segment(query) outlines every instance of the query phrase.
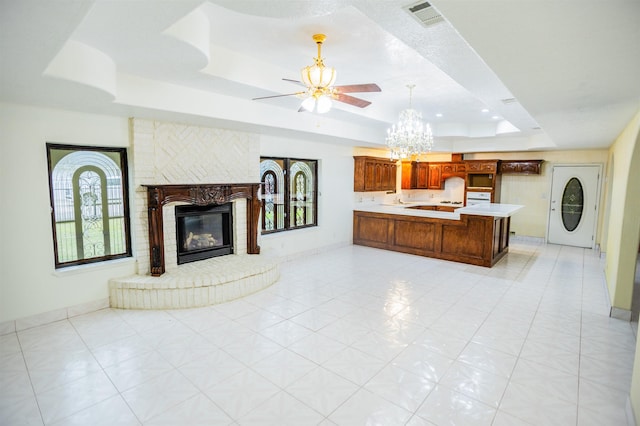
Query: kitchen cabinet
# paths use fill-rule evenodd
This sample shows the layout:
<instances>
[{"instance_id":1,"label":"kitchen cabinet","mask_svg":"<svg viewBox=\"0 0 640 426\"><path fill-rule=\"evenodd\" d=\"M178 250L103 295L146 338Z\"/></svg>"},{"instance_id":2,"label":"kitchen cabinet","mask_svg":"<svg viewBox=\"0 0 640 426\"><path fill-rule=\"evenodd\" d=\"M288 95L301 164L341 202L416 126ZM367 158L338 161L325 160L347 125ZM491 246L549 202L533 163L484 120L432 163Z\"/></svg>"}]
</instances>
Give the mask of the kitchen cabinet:
<instances>
[{"instance_id":1,"label":"kitchen cabinet","mask_svg":"<svg viewBox=\"0 0 640 426\"><path fill-rule=\"evenodd\" d=\"M401 166L401 189L412 189L416 188L416 181L417 175L414 169L415 169L416 163L411 161L402 161Z\"/></svg>"},{"instance_id":2,"label":"kitchen cabinet","mask_svg":"<svg viewBox=\"0 0 640 426\"><path fill-rule=\"evenodd\" d=\"M463 162L431 163L411 161L402 161L402 181L401 189L443 189L445 179L455 176L465 178L466 164Z\"/></svg>"},{"instance_id":3,"label":"kitchen cabinet","mask_svg":"<svg viewBox=\"0 0 640 426\"><path fill-rule=\"evenodd\" d=\"M490 267L507 254L509 249L510 217L498 217L460 214L459 219L439 217L420 217L407 214L392 214L362 211L353 211L353 244L371 247L476 265Z\"/></svg>"},{"instance_id":4,"label":"kitchen cabinet","mask_svg":"<svg viewBox=\"0 0 640 426\"><path fill-rule=\"evenodd\" d=\"M383 158L363 156L354 156L354 192L360 192L383 191L396 191L396 186L397 165L395 161Z\"/></svg>"},{"instance_id":5,"label":"kitchen cabinet","mask_svg":"<svg viewBox=\"0 0 640 426\"><path fill-rule=\"evenodd\" d=\"M441 163L442 171L442 180L452 177L459 177L464 178L466 171L466 164L462 162L452 162L448 163Z\"/></svg>"},{"instance_id":6,"label":"kitchen cabinet","mask_svg":"<svg viewBox=\"0 0 640 426\"><path fill-rule=\"evenodd\" d=\"M500 176L498 173L499 160L465 160L466 170L466 178L465 199L468 199L468 192L489 192L491 202L495 203L499 202L500 196Z\"/></svg>"},{"instance_id":7,"label":"kitchen cabinet","mask_svg":"<svg viewBox=\"0 0 640 426\"><path fill-rule=\"evenodd\" d=\"M428 183L429 163L416 162L415 165L416 180L416 184L415 188L424 189L428 188Z\"/></svg>"},{"instance_id":8,"label":"kitchen cabinet","mask_svg":"<svg viewBox=\"0 0 640 426\"><path fill-rule=\"evenodd\" d=\"M525 175L540 174L541 172L541 165L544 160L504 160L500 162L499 172L503 174L521 174Z\"/></svg>"},{"instance_id":9,"label":"kitchen cabinet","mask_svg":"<svg viewBox=\"0 0 640 426\"><path fill-rule=\"evenodd\" d=\"M498 160L465 160L466 170L467 173L497 173L498 169Z\"/></svg>"},{"instance_id":10,"label":"kitchen cabinet","mask_svg":"<svg viewBox=\"0 0 640 426\"><path fill-rule=\"evenodd\" d=\"M415 176L415 185L411 188L422 189L442 189L441 165L437 163L431 163L415 162L413 165L412 171Z\"/></svg>"},{"instance_id":11,"label":"kitchen cabinet","mask_svg":"<svg viewBox=\"0 0 640 426\"><path fill-rule=\"evenodd\" d=\"M429 163L428 166L427 189L443 189L442 168L441 164L437 163Z\"/></svg>"}]
</instances>

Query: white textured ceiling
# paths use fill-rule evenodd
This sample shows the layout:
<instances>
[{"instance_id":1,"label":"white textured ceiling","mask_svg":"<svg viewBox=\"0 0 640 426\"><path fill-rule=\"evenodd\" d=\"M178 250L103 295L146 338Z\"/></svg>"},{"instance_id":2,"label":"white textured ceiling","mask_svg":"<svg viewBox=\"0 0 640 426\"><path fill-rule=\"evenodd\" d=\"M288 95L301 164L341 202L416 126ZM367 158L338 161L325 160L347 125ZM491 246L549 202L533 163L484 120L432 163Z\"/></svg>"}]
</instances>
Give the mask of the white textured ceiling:
<instances>
[{"instance_id":1,"label":"white textured ceiling","mask_svg":"<svg viewBox=\"0 0 640 426\"><path fill-rule=\"evenodd\" d=\"M383 146L386 129L396 120L399 112L410 105L407 84L416 84L411 103L435 129L436 151L466 152L596 148L608 147L640 107L640 0L432 0L447 21L425 28L403 8L414 3L399 0L267 1L223 0L200 1L182 0L149 1L145 0L98 1L72 0L0 0L0 100L83 111L181 121L360 146ZM281 78L299 79L299 69L311 64L317 50L311 35L324 32L327 36L322 52L326 65L337 68L337 84L378 83L382 93L353 94L373 103L362 109L336 102L328 114L297 113L300 101L294 96L254 101L254 97L296 92L299 87Z\"/></svg>"}]
</instances>

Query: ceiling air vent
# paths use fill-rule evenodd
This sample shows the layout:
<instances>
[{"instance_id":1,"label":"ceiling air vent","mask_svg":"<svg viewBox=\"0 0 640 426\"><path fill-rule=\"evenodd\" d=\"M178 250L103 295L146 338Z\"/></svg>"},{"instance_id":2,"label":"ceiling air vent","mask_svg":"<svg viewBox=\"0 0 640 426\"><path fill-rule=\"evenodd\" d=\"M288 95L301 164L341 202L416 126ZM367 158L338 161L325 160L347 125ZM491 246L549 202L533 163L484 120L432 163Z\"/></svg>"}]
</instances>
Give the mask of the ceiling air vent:
<instances>
[{"instance_id":1,"label":"ceiling air vent","mask_svg":"<svg viewBox=\"0 0 640 426\"><path fill-rule=\"evenodd\" d=\"M428 2L421 2L412 6L406 7L407 11L424 26L430 26L440 22L444 21L444 19L440 13Z\"/></svg>"}]
</instances>

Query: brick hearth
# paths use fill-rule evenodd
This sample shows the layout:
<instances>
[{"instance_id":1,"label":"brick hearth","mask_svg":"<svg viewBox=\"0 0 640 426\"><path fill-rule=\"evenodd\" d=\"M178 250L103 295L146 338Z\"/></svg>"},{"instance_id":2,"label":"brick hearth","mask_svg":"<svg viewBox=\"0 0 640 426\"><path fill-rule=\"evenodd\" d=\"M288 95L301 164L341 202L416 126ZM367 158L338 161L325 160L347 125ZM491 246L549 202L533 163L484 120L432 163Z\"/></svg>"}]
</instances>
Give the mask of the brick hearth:
<instances>
[{"instance_id":1,"label":"brick hearth","mask_svg":"<svg viewBox=\"0 0 640 426\"><path fill-rule=\"evenodd\" d=\"M229 301L254 293L271 285L279 279L279 267L277 263L259 255L229 255L181 265L176 269L168 271L160 277L154 277L147 275L137 275L109 280L110 307L129 309L174 309L206 306Z\"/></svg>"}]
</instances>

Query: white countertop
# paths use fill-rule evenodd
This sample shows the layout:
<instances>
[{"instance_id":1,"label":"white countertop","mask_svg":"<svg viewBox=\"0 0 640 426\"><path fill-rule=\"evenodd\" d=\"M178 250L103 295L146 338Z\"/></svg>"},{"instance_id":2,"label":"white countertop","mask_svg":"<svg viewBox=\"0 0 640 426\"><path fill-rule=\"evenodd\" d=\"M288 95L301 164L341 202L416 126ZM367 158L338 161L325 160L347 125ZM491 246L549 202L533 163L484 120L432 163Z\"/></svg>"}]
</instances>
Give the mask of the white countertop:
<instances>
[{"instance_id":1,"label":"white countertop","mask_svg":"<svg viewBox=\"0 0 640 426\"><path fill-rule=\"evenodd\" d=\"M419 205L443 205L441 204L423 202L425 203L381 204L374 204L358 206L353 209L356 211L360 211L376 213L403 215L409 216L437 218L456 220L460 220L460 214L489 216L498 217L509 217L525 206L520 205L504 204L495 203L481 204L458 208L453 212L414 209L407 207Z\"/></svg>"},{"instance_id":2,"label":"white countertop","mask_svg":"<svg viewBox=\"0 0 640 426\"><path fill-rule=\"evenodd\" d=\"M504 204L496 203L490 203L488 204L477 204L461 208L457 210L458 213L472 215L482 215L498 217L509 217L524 207L523 205Z\"/></svg>"}]
</instances>

